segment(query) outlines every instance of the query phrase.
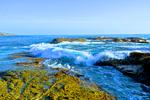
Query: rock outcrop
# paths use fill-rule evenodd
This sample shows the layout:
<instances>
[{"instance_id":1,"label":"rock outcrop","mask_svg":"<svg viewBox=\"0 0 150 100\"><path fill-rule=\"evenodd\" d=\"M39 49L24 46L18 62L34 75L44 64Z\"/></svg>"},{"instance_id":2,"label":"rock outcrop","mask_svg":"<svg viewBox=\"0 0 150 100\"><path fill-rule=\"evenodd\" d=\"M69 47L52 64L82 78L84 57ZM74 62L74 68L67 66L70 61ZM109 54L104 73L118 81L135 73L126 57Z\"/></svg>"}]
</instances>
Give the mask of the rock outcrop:
<instances>
[{"instance_id":1,"label":"rock outcrop","mask_svg":"<svg viewBox=\"0 0 150 100\"><path fill-rule=\"evenodd\" d=\"M125 38L121 38L109 37L98 37L94 38L87 38L90 40L100 41L111 42L128 42L141 43L149 43L149 41L147 39L134 37Z\"/></svg>"},{"instance_id":2,"label":"rock outcrop","mask_svg":"<svg viewBox=\"0 0 150 100\"><path fill-rule=\"evenodd\" d=\"M67 74L64 70L57 72L54 74L48 74L45 70L37 69L35 70L29 70L15 71L11 71L0 73L1 78L0 81L0 90L1 88L0 95L0 99L3 100L18 100L22 99L22 100L26 99L37 100L76 100L78 99L85 100L91 99L92 100L115 100L116 98L105 92L99 89L96 85L88 84L76 77L68 75Z\"/></svg>"},{"instance_id":3,"label":"rock outcrop","mask_svg":"<svg viewBox=\"0 0 150 100\"><path fill-rule=\"evenodd\" d=\"M141 43L150 43L150 41L146 40L148 39L133 37L126 38L122 38L108 37L97 37L95 38L57 38L52 40L51 43L55 43L66 42L85 42L89 41L104 42L126 42Z\"/></svg>"},{"instance_id":4,"label":"rock outcrop","mask_svg":"<svg viewBox=\"0 0 150 100\"><path fill-rule=\"evenodd\" d=\"M67 42L86 42L86 39L82 38L57 38L51 41L53 42L50 43L54 43Z\"/></svg>"},{"instance_id":5,"label":"rock outcrop","mask_svg":"<svg viewBox=\"0 0 150 100\"><path fill-rule=\"evenodd\" d=\"M145 84L150 85L150 53L145 53L135 52L131 52L129 56L122 60L120 59L121 60L115 59L111 59L107 61L97 61L95 65L100 66L113 66L119 70L126 75L127 75L134 78L136 80Z\"/></svg>"},{"instance_id":6,"label":"rock outcrop","mask_svg":"<svg viewBox=\"0 0 150 100\"><path fill-rule=\"evenodd\" d=\"M43 62L44 58L38 58L34 57L28 53L26 52L21 52L23 53L18 53L10 55L10 59L21 59L23 58L27 61L23 62L19 62L15 63L21 67L27 67L30 69L26 69L13 71L0 72L0 89L1 87L0 96L0 100L8 100L13 98L15 100L26 99L45 100L80 100L78 99L85 100L89 100L87 99L96 100L116 100L116 97L106 92L101 89L95 84L89 81L83 80L80 79L80 76L77 76L75 72L73 75L71 71L70 70L58 68L52 68L51 71L47 71L41 62Z\"/></svg>"}]
</instances>

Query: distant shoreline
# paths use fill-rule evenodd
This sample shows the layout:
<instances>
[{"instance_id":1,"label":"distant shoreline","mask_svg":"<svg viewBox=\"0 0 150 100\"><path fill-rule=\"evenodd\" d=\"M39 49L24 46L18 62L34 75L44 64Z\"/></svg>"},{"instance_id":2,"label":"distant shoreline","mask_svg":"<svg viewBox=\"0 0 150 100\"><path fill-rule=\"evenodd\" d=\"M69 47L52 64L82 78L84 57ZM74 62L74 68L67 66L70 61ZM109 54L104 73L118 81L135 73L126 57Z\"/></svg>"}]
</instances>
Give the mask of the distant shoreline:
<instances>
[{"instance_id":1,"label":"distant shoreline","mask_svg":"<svg viewBox=\"0 0 150 100\"><path fill-rule=\"evenodd\" d=\"M15 36L15 34L4 33L0 32L0 36Z\"/></svg>"}]
</instances>

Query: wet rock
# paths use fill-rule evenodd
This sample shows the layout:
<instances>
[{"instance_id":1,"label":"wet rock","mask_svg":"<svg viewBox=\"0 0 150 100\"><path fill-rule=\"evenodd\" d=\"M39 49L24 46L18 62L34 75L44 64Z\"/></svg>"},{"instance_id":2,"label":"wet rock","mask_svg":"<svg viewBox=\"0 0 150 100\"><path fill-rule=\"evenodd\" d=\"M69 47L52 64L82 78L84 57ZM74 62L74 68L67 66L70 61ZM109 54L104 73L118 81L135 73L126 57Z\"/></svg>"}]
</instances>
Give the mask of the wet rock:
<instances>
[{"instance_id":1,"label":"wet rock","mask_svg":"<svg viewBox=\"0 0 150 100\"><path fill-rule=\"evenodd\" d=\"M10 54L9 57L9 59L14 59L23 58L27 57L25 58L31 57L35 57L28 52L20 52L18 53Z\"/></svg>"},{"instance_id":2,"label":"wet rock","mask_svg":"<svg viewBox=\"0 0 150 100\"><path fill-rule=\"evenodd\" d=\"M149 43L148 40L142 38L130 37L131 38L127 38L130 42L143 43Z\"/></svg>"},{"instance_id":3,"label":"wet rock","mask_svg":"<svg viewBox=\"0 0 150 100\"><path fill-rule=\"evenodd\" d=\"M94 40L98 41L96 40L100 41L111 42L128 42L141 43L149 43L149 41L145 39L141 38L132 37L128 38L122 38L108 37L97 37L95 38L86 38L90 40Z\"/></svg>"},{"instance_id":4,"label":"wet rock","mask_svg":"<svg viewBox=\"0 0 150 100\"><path fill-rule=\"evenodd\" d=\"M49 75L45 70L41 70L38 69L34 70L29 70L15 71L11 71L3 73L3 76L1 76L0 83L0 89L1 87L0 95L0 99L3 100L9 100L11 99L16 100L20 100L20 99L24 100L28 99L39 100L44 100L47 98L51 99L52 100L62 100L67 99L72 100L76 99L85 100L91 99L92 100L115 100L117 99L113 96L99 89L97 85L90 84L83 81L78 78L71 76L66 74L65 71L60 71L54 74Z\"/></svg>"},{"instance_id":5,"label":"wet rock","mask_svg":"<svg viewBox=\"0 0 150 100\"><path fill-rule=\"evenodd\" d=\"M98 37L88 38L86 39L93 40L102 40L109 39L113 39L110 37L105 37L101 36L103 37Z\"/></svg>"},{"instance_id":6,"label":"wet rock","mask_svg":"<svg viewBox=\"0 0 150 100\"><path fill-rule=\"evenodd\" d=\"M129 40L127 39L119 38L115 38L111 41L116 42L129 42Z\"/></svg>"},{"instance_id":7,"label":"wet rock","mask_svg":"<svg viewBox=\"0 0 150 100\"><path fill-rule=\"evenodd\" d=\"M22 62L19 61L15 63L17 66L26 67L40 67L38 68L45 66L43 64L44 58L41 58L35 57L29 53L27 52L21 52L19 53L15 53L10 55L9 58L10 59L14 59L12 60L17 59L23 59L21 58L25 59L20 61Z\"/></svg>"},{"instance_id":8,"label":"wet rock","mask_svg":"<svg viewBox=\"0 0 150 100\"><path fill-rule=\"evenodd\" d=\"M51 43L55 43L66 42L86 42L86 39L82 38L55 38L57 39L53 39Z\"/></svg>"},{"instance_id":9,"label":"wet rock","mask_svg":"<svg viewBox=\"0 0 150 100\"><path fill-rule=\"evenodd\" d=\"M149 41L145 39L141 38L132 37L130 38L115 38L114 37L113 42L128 42L141 43L149 43Z\"/></svg>"},{"instance_id":10,"label":"wet rock","mask_svg":"<svg viewBox=\"0 0 150 100\"><path fill-rule=\"evenodd\" d=\"M42 58L28 58L28 61L24 62L17 62L16 64L17 66L28 67L43 67L44 66L42 62L45 60Z\"/></svg>"},{"instance_id":11,"label":"wet rock","mask_svg":"<svg viewBox=\"0 0 150 100\"><path fill-rule=\"evenodd\" d=\"M150 87L145 85L141 85L141 88L145 91L150 93Z\"/></svg>"},{"instance_id":12,"label":"wet rock","mask_svg":"<svg viewBox=\"0 0 150 100\"><path fill-rule=\"evenodd\" d=\"M134 75L138 75L142 73L143 72L143 68L142 65L120 65L116 66L118 68L116 69L122 70L120 71L126 74Z\"/></svg>"},{"instance_id":13,"label":"wet rock","mask_svg":"<svg viewBox=\"0 0 150 100\"><path fill-rule=\"evenodd\" d=\"M123 38L109 37L97 37L93 38L59 38L53 39L51 43L55 43L66 42L76 42L74 41L79 42L86 42L88 40L92 41L107 42L127 42L142 43L150 43L149 41L143 38L132 37L128 38Z\"/></svg>"},{"instance_id":14,"label":"wet rock","mask_svg":"<svg viewBox=\"0 0 150 100\"><path fill-rule=\"evenodd\" d=\"M129 56L130 58L135 59L139 59L150 56L150 53L146 53L138 52L131 52Z\"/></svg>"},{"instance_id":15,"label":"wet rock","mask_svg":"<svg viewBox=\"0 0 150 100\"><path fill-rule=\"evenodd\" d=\"M97 66L113 66L126 75L127 75L133 78L138 81L147 85L150 85L150 53L149 53L133 52L131 53L130 54L130 55L124 59L119 59L121 60L115 59L111 59L107 61L98 61L94 64Z\"/></svg>"},{"instance_id":16,"label":"wet rock","mask_svg":"<svg viewBox=\"0 0 150 100\"><path fill-rule=\"evenodd\" d=\"M115 59L111 59L106 61L100 61L102 60L97 61L94 65L99 66L115 66L115 67L119 65L124 65L129 64L131 63L127 60Z\"/></svg>"}]
</instances>

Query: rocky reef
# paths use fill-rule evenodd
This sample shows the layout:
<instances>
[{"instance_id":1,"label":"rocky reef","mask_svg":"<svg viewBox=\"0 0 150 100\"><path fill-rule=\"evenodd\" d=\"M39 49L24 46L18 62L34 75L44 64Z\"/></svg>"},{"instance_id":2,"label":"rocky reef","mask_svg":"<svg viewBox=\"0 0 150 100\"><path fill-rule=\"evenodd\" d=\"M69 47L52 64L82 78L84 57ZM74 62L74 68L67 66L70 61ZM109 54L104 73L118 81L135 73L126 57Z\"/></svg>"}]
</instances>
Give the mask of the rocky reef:
<instances>
[{"instance_id":1,"label":"rocky reef","mask_svg":"<svg viewBox=\"0 0 150 100\"><path fill-rule=\"evenodd\" d=\"M90 40L105 41L106 42L128 42L141 43L149 43L149 41L147 39L134 37L122 38L108 37L97 37L95 38L87 38Z\"/></svg>"},{"instance_id":2,"label":"rocky reef","mask_svg":"<svg viewBox=\"0 0 150 100\"><path fill-rule=\"evenodd\" d=\"M150 85L150 53L133 52L132 52L131 52L129 56L124 59L112 59L105 61L98 61L94 64L97 66L113 66L119 70L126 75L127 75L133 78L138 81L143 83L147 85Z\"/></svg>"},{"instance_id":3,"label":"rocky reef","mask_svg":"<svg viewBox=\"0 0 150 100\"><path fill-rule=\"evenodd\" d=\"M17 66L28 67L43 67L43 64L42 63L44 59L42 58L28 58L28 61L22 62L17 62L16 64Z\"/></svg>"},{"instance_id":4,"label":"rocky reef","mask_svg":"<svg viewBox=\"0 0 150 100\"><path fill-rule=\"evenodd\" d=\"M53 39L51 43L55 43L66 42L86 42L86 39L82 38L55 38L57 39Z\"/></svg>"},{"instance_id":5,"label":"rocky reef","mask_svg":"<svg viewBox=\"0 0 150 100\"><path fill-rule=\"evenodd\" d=\"M15 59L26 58L30 60L30 62L17 62L16 64L20 66L21 67L26 66L31 67L31 66L35 68L23 70L18 70L2 72L0 74L0 89L1 87L0 95L0 99L3 100L24 100L28 99L41 100L116 100L116 97L113 96L101 89L97 85L93 83L88 81L82 80L74 75L70 74L69 70L59 69L51 69L54 71L50 72L48 71L40 64L44 59L32 57L27 53L16 53L18 54L13 54L10 59Z\"/></svg>"},{"instance_id":6,"label":"rocky reef","mask_svg":"<svg viewBox=\"0 0 150 100\"><path fill-rule=\"evenodd\" d=\"M24 59L24 61L20 61L15 63L17 66L26 67L39 67L39 68L43 67L43 63L41 63L45 60L43 58L39 58L32 55L28 52L22 52L18 53L15 53L10 55L9 58L9 59L13 59L11 60L16 59Z\"/></svg>"},{"instance_id":7,"label":"rocky reef","mask_svg":"<svg viewBox=\"0 0 150 100\"><path fill-rule=\"evenodd\" d=\"M52 40L51 43L55 43L66 42L85 42L90 41L105 42L126 42L141 43L150 43L150 41L146 40L148 39L133 37L123 38L109 37L97 37L93 38L57 38Z\"/></svg>"},{"instance_id":8,"label":"rocky reef","mask_svg":"<svg viewBox=\"0 0 150 100\"><path fill-rule=\"evenodd\" d=\"M45 99L50 100L62 100L66 99L71 100L75 99L78 100L86 100L90 99L95 100L115 100L115 97L114 97L107 93L99 89L96 85L92 84L88 84L76 77L68 75L64 70L58 71L57 73L53 74L49 74L44 70L34 69L36 70L28 70L16 71L12 71L0 73L1 78L0 79L0 89L1 87L0 95L0 99L5 100L11 99L12 100L16 100L20 99L22 100L26 99L45 100Z\"/></svg>"}]
</instances>

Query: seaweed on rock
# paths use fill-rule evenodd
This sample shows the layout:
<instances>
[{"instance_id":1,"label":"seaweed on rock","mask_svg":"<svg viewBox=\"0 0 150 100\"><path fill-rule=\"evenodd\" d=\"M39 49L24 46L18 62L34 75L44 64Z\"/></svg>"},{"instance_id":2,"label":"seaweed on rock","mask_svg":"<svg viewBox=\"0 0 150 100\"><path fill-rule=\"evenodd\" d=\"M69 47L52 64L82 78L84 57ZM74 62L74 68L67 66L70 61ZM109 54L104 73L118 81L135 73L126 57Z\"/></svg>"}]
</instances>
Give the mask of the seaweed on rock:
<instances>
[{"instance_id":1,"label":"seaweed on rock","mask_svg":"<svg viewBox=\"0 0 150 100\"><path fill-rule=\"evenodd\" d=\"M11 71L4 73L3 74L0 80L0 89L1 87L0 96L0 100L9 100L7 99L15 100L19 99L24 100L28 99L41 100L49 99L56 100L61 100L65 99L72 100L86 100L90 99L93 100L110 100L115 99L114 97L107 93L101 90L95 85L93 86L83 81L76 77L69 75L64 71L60 71L53 75L49 75L45 70L36 69L34 70L29 70L15 71Z\"/></svg>"}]
</instances>

